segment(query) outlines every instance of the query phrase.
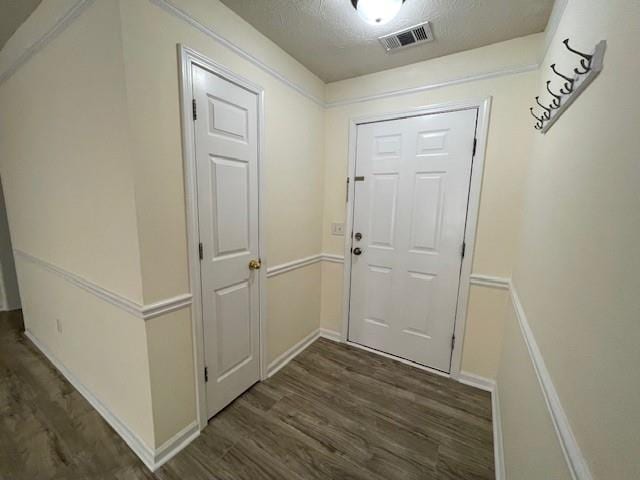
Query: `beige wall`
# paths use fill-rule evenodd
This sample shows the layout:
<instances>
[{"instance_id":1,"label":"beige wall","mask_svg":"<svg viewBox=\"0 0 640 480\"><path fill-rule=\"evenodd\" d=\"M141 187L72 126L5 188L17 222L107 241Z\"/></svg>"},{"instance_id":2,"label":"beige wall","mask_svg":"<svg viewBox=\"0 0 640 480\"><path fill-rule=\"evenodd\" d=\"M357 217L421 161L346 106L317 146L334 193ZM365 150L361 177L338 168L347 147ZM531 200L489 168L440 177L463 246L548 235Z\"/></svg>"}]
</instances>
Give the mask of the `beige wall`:
<instances>
[{"instance_id":1,"label":"beige wall","mask_svg":"<svg viewBox=\"0 0 640 480\"><path fill-rule=\"evenodd\" d=\"M0 153L1 171L14 247L54 264L135 301L141 301L142 293L134 201L133 183L128 145L127 119L118 5L116 1L109 0L96 3L65 31L0 86Z\"/></svg>"},{"instance_id":2,"label":"beige wall","mask_svg":"<svg viewBox=\"0 0 640 480\"><path fill-rule=\"evenodd\" d=\"M502 361L500 365L498 377L498 387L506 473L505 478L515 480L539 480L543 479L568 480L572 478L555 431L526 346L523 339L513 305L510 300L505 307L506 313Z\"/></svg>"},{"instance_id":3,"label":"beige wall","mask_svg":"<svg viewBox=\"0 0 640 480\"><path fill-rule=\"evenodd\" d=\"M20 308L20 299L12 247L3 190L0 184L0 311L12 310Z\"/></svg>"},{"instance_id":4,"label":"beige wall","mask_svg":"<svg viewBox=\"0 0 640 480\"><path fill-rule=\"evenodd\" d=\"M578 443L596 479L635 479L640 477L638 393L640 389L640 377L634 371L640 360L640 319L639 280L640 256L637 244L640 227L638 181L640 177L637 132L640 121L640 98L637 92L640 64L637 48L639 35L640 3L632 1L570 0L543 67L537 91L544 91L544 82L553 76L545 66L555 62L566 72L573 59L563 53L562 39L569 38L576 48L588 51L602 38L608 41L603 72L545 135L535 134L526 185L522 233L514 273L514 281L528 319ZM529 443L520 436L511 446L514 458L507 457L507 465L528 452ZM501 396L513 395L522 387L512 379L499 379ZM516 415L530 417L530 402L514 404ZM550 478L553 471L548 469L543 475L518 474L515 478ZM505 367L513 363L515 353L506 350L501 362ZM532 420L520 424L526 430L536 422Z\"/></svg>"},{"instance_id":5,"label":"beige wall","mask_svg":"<svg viewBox=\"0 0 640 480\"><path fill-rule=\"evenodd\" d=\"M265 89L266 265L274 265L314 254L321 251L324 109L193 27L146 0L105 0L93 3L43 49L0 86L0 102L3 127L0 131L1 174L4 180L15 247L142 305L189 292L180 128L177 43L188 45ZM22 259L19 266L20 282L25 294L25 316L28 329L150 448L156 448L195 420L192 330L189 308L143 322L94 298L79 312L75 304L88 295L71 287L39 266ZM269 279L268 359L272 360L319 327L321 266L317 265ZM325 84L216 0L174 2L202 24L215 29L321 99ZM73 1L44 2L0 54L0 66L5 67L61 18ZM51 298L40 289L54 289L65 294L56 299L56 310L43 307ZM144 361L130 370L115 369L125 360L139 357ZM135 379L137 386L122 394L122 385ZM63 334L54 329L57 317L63 322ZM100 352L99 358L92 359L89 352Z\"/></svg>"},{"instance_id":6,"label":"beige wall","mask_svg":"<svg viewBox=\"0 0 640 480\"><path fill-rule=\"evenodd\" d=\"M476 81L414 94L329 108L325 116L325 185L323 231L323 248L326 253L342 254L344 238L330 235L330 223L345 219L344 186L347 170L348 127L351 117L400 111L435 104L493 97L473 268L473 273L510 278L521 207L521 193L530 139L530 121L518 113L526 111L537 80L537 72L524 73ZM536 63L543 44L543 35L539 34L383 72L334 83L327 86L327 101L332 101L379 93L390 89L409 88ZM495 315L496 309L492 302L504 303L504 292L496 292L485 287L472 287L462 370L495 379L499 353L503 315ZM324 267L322 301L322 328L341 331L342 269L331 264Z\"/></svg>"},{"instance_id":7,"label":"beige wall","mask_svg":"<svg viewBox=\"0 0 640 480\"><path fill-rule=\"evenodd\" d=\"M177 43L196 50L237 74L264 88L265 140L264 164L265 184L266 268L320 252L322 211L323 109L208 36L146 0L120 1L123 34L128 106L131 124L138 231L140 236L144 298L146 303L189 292L186 245L186 228L180 126ZM184 310L179 321L156 319L147 322L156 437L158 445L194 419L193 349L191 343L191 322ZM268 279L267 328L267 358L270 362L317 328L320 316L320 267L316 265ZM323 96L324 84L218 1L175 1L181 9L202 24L222 34L315 95ZM170 334L182 339L182 348L168 348L165 336ZM175 395L176 384L185 392L178 399ZM162 365L171 365L170 378L165 374Z\"/></svg>"},{"instance_id":8,"label":"beige wall","mask_svg":"<svg viewBox=\"0 0 640 480\"><path fill-rule=\"evenodd\" d=\"M185 216L180 125L177 44L182 44L196 50L237 74L264 88L266 133L264 162L266 179L266 260L270 266L317 253L320 247L320 225L322 214L322 184L323 112L322 108L211 38L147 0L121 1L128 104L131 122L137 214L140 239L145 302L150 302L189 291L187 266ZM218 1L184 0L174 3L202 24L219 32L292 80L303 84L306 89L322 95L322 83Z\"/></svg>"},{"instance_id":9,"label":"beige wall","mask_svg":"<svg viewBox=\"0 0 640 480\"><path fill-rule=\"evenodd\" d=\"M14 247L137 302L142 298L139 252L134 203L134 189L128 143L124 68L119 24L120 16L117 0L98 1L0 86L0 167ZM154 438L148 360L144 322L74 286L43 268L18 256L17 267L26 327L55 357L146 445L153 446ZM44 2L3 52L3 62L55 23L70 2ZM61 325L61 333L56 328L57 319Z\"/></svg>"}]
</instances>

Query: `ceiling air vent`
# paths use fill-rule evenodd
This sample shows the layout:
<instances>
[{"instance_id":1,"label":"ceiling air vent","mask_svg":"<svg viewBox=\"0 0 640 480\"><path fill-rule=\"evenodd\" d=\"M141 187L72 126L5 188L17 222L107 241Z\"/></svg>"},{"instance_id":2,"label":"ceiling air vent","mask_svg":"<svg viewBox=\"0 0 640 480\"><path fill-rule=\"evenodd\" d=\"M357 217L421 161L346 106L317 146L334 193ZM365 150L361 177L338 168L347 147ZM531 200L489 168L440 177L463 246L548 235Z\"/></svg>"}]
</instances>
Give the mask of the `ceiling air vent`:
<instances>
[{"instance_id":1,"label":"ceiling air vent","mask_svg":"<svg viewBox=\"0 0 640 480\"><path fill-rule=\"evenodd\" d=\"M428 21L397 32L380 37L379 40L387 52L415 45L433 40L433 35Z\"/></svg>"}]
</instances>

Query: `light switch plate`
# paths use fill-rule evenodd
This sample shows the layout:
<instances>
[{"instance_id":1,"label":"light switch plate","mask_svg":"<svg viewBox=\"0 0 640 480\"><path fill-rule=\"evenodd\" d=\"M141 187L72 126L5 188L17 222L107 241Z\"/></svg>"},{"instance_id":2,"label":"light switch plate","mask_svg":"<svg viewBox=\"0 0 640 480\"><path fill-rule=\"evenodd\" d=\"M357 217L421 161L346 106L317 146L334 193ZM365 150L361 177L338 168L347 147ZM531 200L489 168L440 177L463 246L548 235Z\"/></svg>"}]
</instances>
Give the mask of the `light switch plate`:
<instances>
[{"instance_id":1,"label":"light switch plate","mask_svg":"<svg viewBox=\"0 0 640 480\"><path fill-rule=\"evenodd\" d=\"M344 234L344 223L333 222L331 225L331 234L334 235L339 236L343 236Z\"/></svg>"}]
</instances>

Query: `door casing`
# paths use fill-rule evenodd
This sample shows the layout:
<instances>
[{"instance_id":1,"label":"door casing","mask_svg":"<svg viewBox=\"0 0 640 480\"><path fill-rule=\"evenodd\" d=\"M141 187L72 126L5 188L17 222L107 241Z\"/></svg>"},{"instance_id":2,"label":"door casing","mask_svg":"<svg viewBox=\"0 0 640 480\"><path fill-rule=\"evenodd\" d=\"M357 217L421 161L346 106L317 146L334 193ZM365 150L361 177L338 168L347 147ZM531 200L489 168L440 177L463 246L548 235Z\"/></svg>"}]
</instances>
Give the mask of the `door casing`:
<instances>
[{"instance_id":1,"label":"door casing","mask_svg":"<svg viewBox=\"0 0 640 480\"><path fill-rule=\"evenodd\" d=\"M348 341L348 331L351 279L351 238L353 231L353 219L355 184L354 180L356 161L357 125L401 119L409 117L471 109L478 109L476 133L477 143L472 168L464 238L466 246L465 255L462 261L454 330L455 342L452 354L450 374L408 361L403 362L437 374L456 378L460 375L470 284L470 279L473 262L476 232L480 202L480 196L484 167L492 96L476 99L432 105L396 112L355 117L350 119L348 153L348 176L345 227L343 290L343 298L341 340L351 345L379 353Z\"/></svg>"},{"instance_id":2,"label":"door casing","mask_svg":"<svg viewBox=\"0 0 640 480\"><path fill-rule=\"evenodd\" d=\"M258 97L258 204L258 215L259 255L264 266L259 270L258 280L259 298L259 318L260 380L266 379L266 284L266 256L264 222L264 118L264 92L263 88L237 75L228 69L194 50L178 43L178 53L180 77L180 102L182 130L182 147L186 209L188 258L190 286L193 297L191 308L197 412L197 419L201 431L207 424L208 418L204 372L205 362L200 262L199 253L199 234L198 217L195 139L192 105L192 66L197 66L255 93Z\"/></svg>"}]
</instances>

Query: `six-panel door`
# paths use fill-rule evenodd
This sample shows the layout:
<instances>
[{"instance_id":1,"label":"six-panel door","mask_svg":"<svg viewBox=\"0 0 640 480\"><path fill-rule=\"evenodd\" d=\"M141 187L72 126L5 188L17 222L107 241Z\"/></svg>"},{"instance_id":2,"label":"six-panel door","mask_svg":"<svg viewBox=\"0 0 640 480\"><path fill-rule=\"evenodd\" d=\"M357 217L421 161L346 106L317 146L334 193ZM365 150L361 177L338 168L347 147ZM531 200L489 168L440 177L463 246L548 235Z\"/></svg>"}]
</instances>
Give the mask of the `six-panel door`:
<instances>
[{"instance_id":1,"label":"six-panel door","mask_svg":"<svg viewBox=\"0 0 640 480\"><path fill-rule=\"evenodd\" d=\"M351 255L352 265L348 339L354 342L448 372L450 368L452 339L454 328L472 162L477 110L472 109L359 125L357 129L356 176L364 179L355 183L353 227L353 247L362 250L361 255Z\"/></svg>"},{"instance_id":2,"label":"six-panel door","mask_svg":"<svg viewBox=\"0 0 640 480\"><path fill-rule=\"evenodd\" d=\"M205 357L208 374L207 392L208 416L212 416L252 385L259 380L259 297L257 272L249 269L249 261L258 258L258 98L256 94L194 65L193 70L193 93L198 113L195 123L199 233L202 246L201 277Z\"/></svg>"}]
</instances>

